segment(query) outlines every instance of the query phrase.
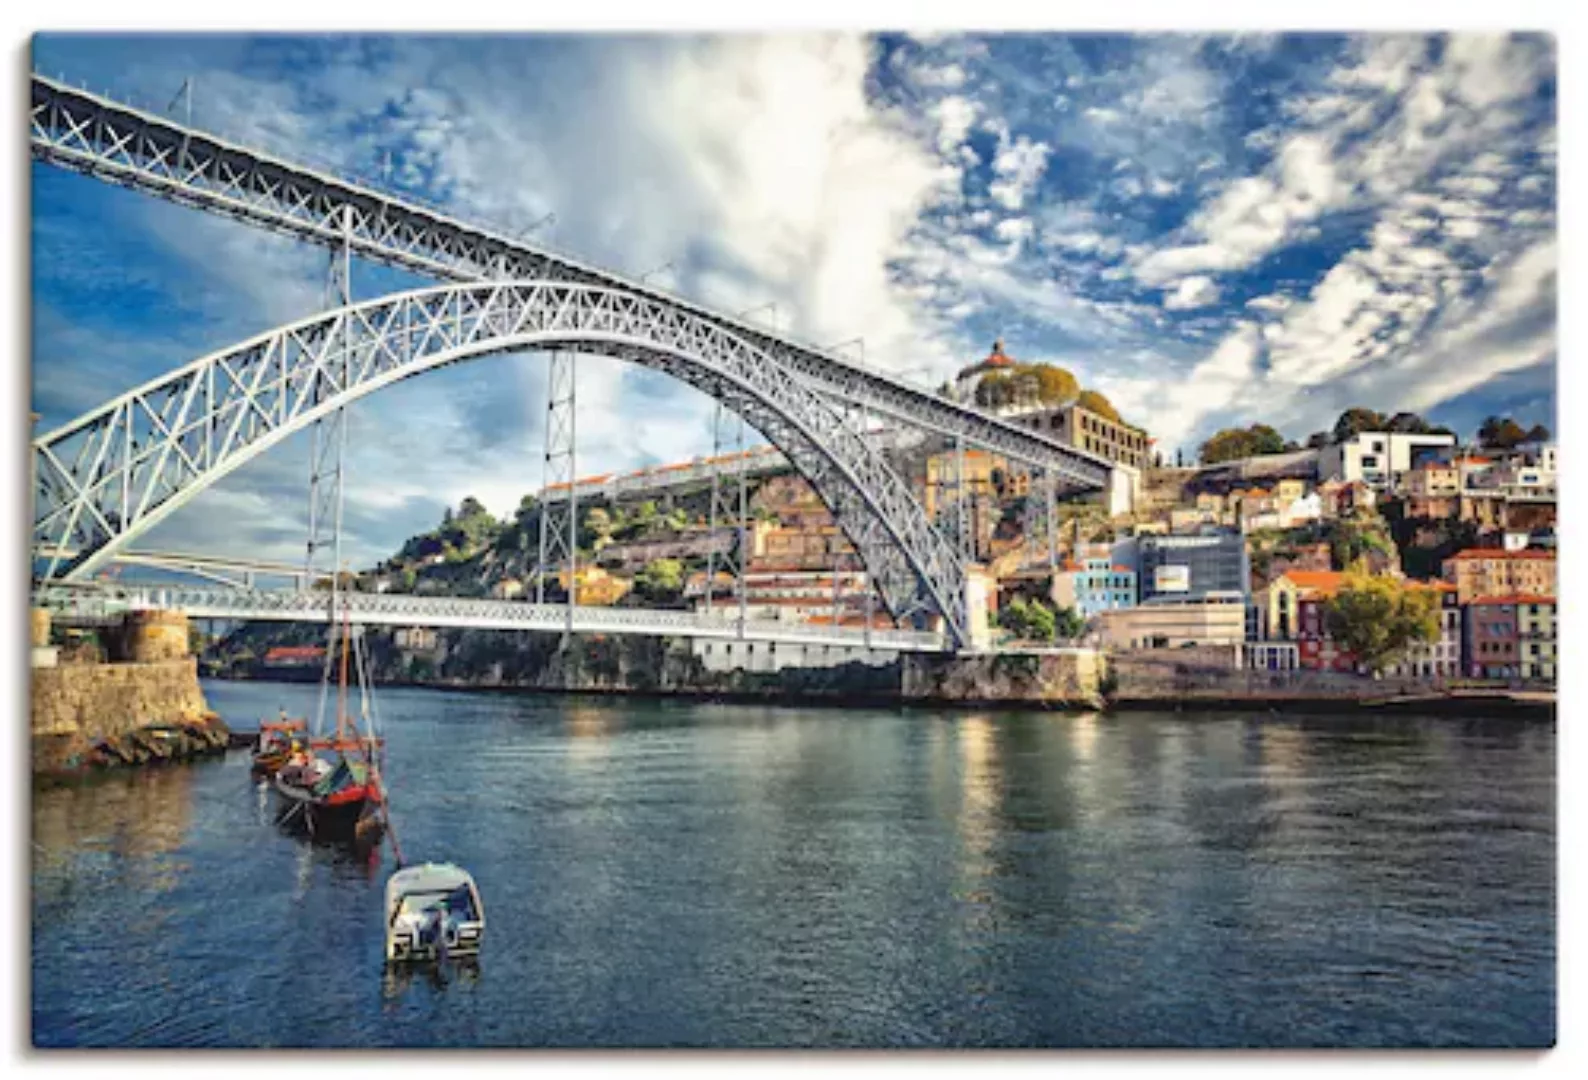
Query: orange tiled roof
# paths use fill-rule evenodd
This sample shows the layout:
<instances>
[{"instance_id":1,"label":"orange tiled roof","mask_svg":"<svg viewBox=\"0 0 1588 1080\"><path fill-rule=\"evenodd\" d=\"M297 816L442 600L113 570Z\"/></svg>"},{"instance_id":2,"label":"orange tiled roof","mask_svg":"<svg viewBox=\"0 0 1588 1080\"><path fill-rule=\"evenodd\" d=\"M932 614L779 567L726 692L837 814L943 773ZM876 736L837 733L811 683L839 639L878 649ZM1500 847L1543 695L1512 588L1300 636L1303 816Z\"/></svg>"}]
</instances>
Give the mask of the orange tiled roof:
<instances>
[{"instance_id":1,"label":"orange tiled roof","mask_svg":"<svg viewBox=\"0 0 1588 1080\"><path fill-rule=\"evenodd\" d=\"M1553 605L1557 603L1557 597L1532 594L1514 594L1508 595L1476 597L1469 601L1469 605L1478 604L1549 604Z\"/></svg>"},{"instance_id":2,"label":"orange tiled roof","mask_svg":"<svg viewBox=\"0 0 1588 1080\"><path fill-rule=\"evenodd\" d=\"M263 659L266 663L290 660L311 660L323 657L325 651L322 646L276 646L268 649Z\"/></svg>"},{"instance_id":3,"label":"orange tiled roof","mask_svg":"<svg viewBox=\"0 0 1588 1080\"><path fill-rule=\"evenodd\" d=\"M1303 592L1331 596L1343 586L1345 576L1342 572L1336 571L1287 570L1278 580L1288 580Z\"/></svg>"},{"instance_id":4,"label":"orange tiled roof","mask_svg":"<svg viewBox=\"0 0 1588 1080\"><path fill-rule=\"evenodd\" d=\"M1004 353L1001 338L994 342L991 352L986 358L964 369L959 374L959 378L987 370L1011 367L1015 365L1016 361Z\"/></svg>"}]
</instances>

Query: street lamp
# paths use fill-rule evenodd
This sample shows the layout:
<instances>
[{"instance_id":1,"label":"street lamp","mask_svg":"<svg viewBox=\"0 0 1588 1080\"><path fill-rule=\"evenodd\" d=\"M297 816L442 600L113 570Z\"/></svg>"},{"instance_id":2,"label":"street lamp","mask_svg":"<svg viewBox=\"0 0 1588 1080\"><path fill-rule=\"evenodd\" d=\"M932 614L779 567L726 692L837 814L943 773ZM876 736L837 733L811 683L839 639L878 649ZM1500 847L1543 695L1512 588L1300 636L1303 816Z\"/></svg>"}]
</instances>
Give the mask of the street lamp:
<instances>
[{"instance_id":1,"label":"street lamp","mask_svg":"<svg viewBox=\"0 0 1588 1080\"><path fill-rule=\"evenodd\" d=\"M769 302L738 313L735 317L741 319L745 318L756 313L770 309L772 316L771 324L774 332L777 328L778 321L777 316L778 307L776 302Z\"/></svg>"},{"instance_id":2,"label":"street lamp","mask_svg":"<svg viewBox=\"0 0 1588 1080\"><path fill-rule=\"evenodd\" d=\"M834 352L852 345L858 346L859 354L859 363L864 366L865 360L865 353L864 338L857 337L826 347L825 351Z\"/></svg>"},{"instance_id":3,"label":"street lamp","mask_svg":"<svg viewBox=\"0 0 1588 1080\"><path fill-rule=\"evenodd\" d=\"M667 271L676 269L672 260L667 262L640 275L637 280L639 284L644 285L647 279L650 277Z\"/></svg>"}]
</instances>

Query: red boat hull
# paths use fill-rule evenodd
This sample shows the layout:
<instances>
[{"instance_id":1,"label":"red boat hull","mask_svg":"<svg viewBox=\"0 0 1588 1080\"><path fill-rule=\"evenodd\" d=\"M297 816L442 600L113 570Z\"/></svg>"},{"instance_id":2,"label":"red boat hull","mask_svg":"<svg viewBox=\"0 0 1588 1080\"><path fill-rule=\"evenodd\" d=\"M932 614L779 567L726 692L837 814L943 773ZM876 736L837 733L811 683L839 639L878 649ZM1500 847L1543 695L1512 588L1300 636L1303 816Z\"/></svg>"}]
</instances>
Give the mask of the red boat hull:
<instances>
[{"instance_id":1,"label":"red boat hull","mask_svg":"<svg viewBox=\"0 0 1588 1080\"><path fill-rule=\"evenodd\" d=\"M274 786L281 808L279 820L281 824L306 833L314 839L378 841L382 832L379 813L381 794L377 785L369 783L347 787L325 796L317 796L310 790L285 781L277 774Z\"/></svg>"}]
</instances>

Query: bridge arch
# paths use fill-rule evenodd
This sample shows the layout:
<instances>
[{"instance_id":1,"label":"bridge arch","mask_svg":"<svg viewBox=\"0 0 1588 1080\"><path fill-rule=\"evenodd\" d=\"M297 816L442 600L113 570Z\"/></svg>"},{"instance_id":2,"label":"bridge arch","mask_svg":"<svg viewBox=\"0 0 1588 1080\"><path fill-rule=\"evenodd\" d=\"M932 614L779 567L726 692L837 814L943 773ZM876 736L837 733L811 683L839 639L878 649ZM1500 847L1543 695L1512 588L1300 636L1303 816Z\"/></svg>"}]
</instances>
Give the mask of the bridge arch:
<instances>
[{"instance_id":1,"label":"bridge arch","mask_svg":"<svg viewBox=\"0 0 1588 1080\"><path fill-rule=\"evenodd\" d=\"M451 285L414 290L327 311L210 354L136 388L33 441L34 549L75 554L49 557L45 580L75 580L90 574L124 546L230 472L327 414L395 382L460 361L505 352L566 350L612 356L667 373L725 403L781 450L817 490L858 551L890 612L902 617L923 611L942 616L948 636L957 645L968 641L965 570L961 554L932 525L908 485L862 435L848 414L744 335L660 300L614 288L560 280Z\"/></svg>"}]
</instances>

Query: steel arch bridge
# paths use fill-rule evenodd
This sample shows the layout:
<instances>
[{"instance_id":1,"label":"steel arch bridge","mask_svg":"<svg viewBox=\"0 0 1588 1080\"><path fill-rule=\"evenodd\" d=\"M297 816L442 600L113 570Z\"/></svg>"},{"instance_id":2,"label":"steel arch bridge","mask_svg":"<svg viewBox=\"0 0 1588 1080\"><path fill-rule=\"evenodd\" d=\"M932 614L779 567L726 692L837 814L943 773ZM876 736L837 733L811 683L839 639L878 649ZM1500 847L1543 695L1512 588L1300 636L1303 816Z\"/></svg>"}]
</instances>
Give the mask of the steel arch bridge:
<instances>
[{"instance_id":1,"label":"steel arch bridge","mask_svg":"<svg viewBox=\"0 0 1588 1080\"><path fill-rule=\"evenodd\" d=\"M828 349L818 348L540 245L465 222L414 200L356 184L38 74L31 75L30 150L36 160L243 223L443 281L556 281L614 288L735 334L819 394L844 407L863 408L874 416L976 446L1043 471L1074 490L1106 491L1120 509L1129 509L1132 470L1018 424L942 398L875 369L856 365Z\"/></svg>"},{"instance_id":2,"label":"steel arch bridge","mask_svg":"<svg viewBox=\"0 0 1588 1080\"><path fill-rule=\"evenodd\" d=\"M854 418L732 330L658 299L567 281L438 286L338 308L222 349L130 391L35 440L34 549L52 552L43 580L80 581L121 548L234 469L328 414L401 379L478 356L524 350L560 350L616 356L674 376L731 407L778 447L812 484L856 546L889 610L902 621L923 613L942 617L949 640L960 646L969 640L964 556L931 524L907 483L867 441Z\"/></svg>"}]
</instances>

